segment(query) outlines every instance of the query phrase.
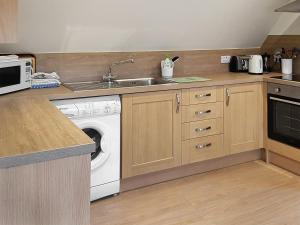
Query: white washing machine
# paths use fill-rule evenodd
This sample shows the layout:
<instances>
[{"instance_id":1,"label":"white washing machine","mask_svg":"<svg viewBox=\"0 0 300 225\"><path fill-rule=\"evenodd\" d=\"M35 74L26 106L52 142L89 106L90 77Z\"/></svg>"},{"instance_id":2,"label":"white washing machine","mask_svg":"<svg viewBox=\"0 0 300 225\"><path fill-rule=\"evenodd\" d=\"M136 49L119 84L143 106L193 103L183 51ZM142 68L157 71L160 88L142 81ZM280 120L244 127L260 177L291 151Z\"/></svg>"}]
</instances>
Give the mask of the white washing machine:
<instances>
[{"instance_id":1,"label":"white washing machine","mask_svg":"<svg viewBox=\"0 0 300 225\"><path fill-rule=\"evenodd\" d=\"M96 144L95 152L91 154L91 201L93 201L101 198L119 193L120 187L120 122L121 104L119 96L106 96L104 97L99 97L75 99L63 100L55 101L53 102L59 110L65 114L69 118L91 138Z\"/></svg>"}]
</instances>

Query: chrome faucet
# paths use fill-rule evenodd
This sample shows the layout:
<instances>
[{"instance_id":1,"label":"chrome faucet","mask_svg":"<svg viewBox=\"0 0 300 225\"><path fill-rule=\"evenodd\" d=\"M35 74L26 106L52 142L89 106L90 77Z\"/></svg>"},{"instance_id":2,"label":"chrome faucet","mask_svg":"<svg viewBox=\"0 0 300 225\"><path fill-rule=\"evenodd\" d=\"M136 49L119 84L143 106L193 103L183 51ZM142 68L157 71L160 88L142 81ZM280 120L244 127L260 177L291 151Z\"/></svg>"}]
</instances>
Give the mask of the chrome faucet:
<instances>
[{"instance_id":1,"label":"chrome faucet","mask_svg":"<svg viewBox=\"0 0 300 225\"><path fill-rule=\"evenodd\" d=\"M104 75L103 76L103 81L109 82L110 83L114 81L112 80L116 78L116 76L113 76L112 71L113 67L119 65L129 63L134 63L134 59L127 59L129 60L125 60L113 63L109 66L108 74Z\"/></svg>"}]
</instances>

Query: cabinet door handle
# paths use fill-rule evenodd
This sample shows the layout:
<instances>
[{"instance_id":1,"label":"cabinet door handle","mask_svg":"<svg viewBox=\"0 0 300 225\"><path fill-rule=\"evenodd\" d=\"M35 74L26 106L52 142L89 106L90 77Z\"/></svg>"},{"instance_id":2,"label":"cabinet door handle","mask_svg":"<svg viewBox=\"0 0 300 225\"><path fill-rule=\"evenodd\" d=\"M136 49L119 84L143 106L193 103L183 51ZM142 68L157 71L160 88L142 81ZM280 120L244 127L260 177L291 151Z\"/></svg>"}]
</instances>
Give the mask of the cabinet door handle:
<instances>
[{"instance_id":1,"label":"cabinet door handle","mask_svg":"<svg viewBox=\"0 0 300 225\"><path fill-rule=\"evenodd\" d=\"M230 91L227 87L226 89L226 106L228 106L230 101Z\"/></svg>"},{"instance_id":2,"label":"cabinet door handle","mask_svg":"<svg viewBox=\"0 0 300 225\"><path fill-rule=\"evenodd\" d=\"M208 148L212 146L212 143L209 143L205 144L199 144L194 147L197 149L201 149Z\"/></svg>"},{"instance_id":3,"label":"cabinet door handle","mask_svg":"<svg viewBox=\"0 0 300 225\"><path fill-rule=\"evenodd\" d=\"M196 110L195 115L199 116L200 115L207 114L211 113L211 110L207 110L205 111L197 111Z\"/></svg>"},{"instance_id":4,"label":"cabinet door handle","mask_svg":"<svg viewBox=\"0 0 300 225\"><path fill-rule=\"evenodd\" d=\"M176 113L179 113L180 109L180 94L176 94Z\"/></svg>"},{"instance_id":5,"label":"cabinet door handle","mask_svg":"<svg viewBox=\"0 0 300 225\"><path fill-rule=\"evenodd\" d=\"M213 94L209 93L205 93L207 94L197 94L196 93L195 98L199 99L200 98L209 97Z\"/></svg>"},{"instance_id":6,"label":"cabinet door handle","mask_svg":"<svg viewBox=\"0 0 300 225\"><path fill-rule=\"evenodd\" d=\"M204 128L197 128L196 127L195 132L202 132L206 131L211 130L211 126Z\"/></svg>"}]
</instances>

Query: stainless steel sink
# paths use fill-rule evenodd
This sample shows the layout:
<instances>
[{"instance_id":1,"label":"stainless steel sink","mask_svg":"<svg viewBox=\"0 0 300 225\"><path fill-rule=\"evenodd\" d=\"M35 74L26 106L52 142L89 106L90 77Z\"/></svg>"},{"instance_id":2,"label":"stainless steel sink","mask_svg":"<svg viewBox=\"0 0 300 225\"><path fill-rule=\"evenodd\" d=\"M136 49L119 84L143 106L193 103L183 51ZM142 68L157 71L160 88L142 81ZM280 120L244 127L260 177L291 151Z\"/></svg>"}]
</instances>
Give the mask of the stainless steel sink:
<instances>
[{"instance_id":1,"label":"stainless steel sink","mask_svg":"<svg viewBox=\"0 0 300 225\"><path fill-rule=\"evenodd\" d=\"M162 84L166 84L171 83L170 81L157 78L139 78L137 79L125 79L115 80L116 83L121 87L127 87L142 86L146 86Z\"/></svg>"},{"instance_id":2,"label":"stainless steel sink","mask_svg":"<svg viewBox=\"0 0 300 225\"><path fill-rule=\"evenodd\" d=\"M105 89L111 88L132 87L145 86L158 85L174 83L172 81L160 79L161 78L138 78L136 79L123 79L115 80L111 82L97 82L99 81L91 82L86 82L66 83L64 84L65 86L73 91L82 91L86 90Z\"/></svg>"}]
</instances>

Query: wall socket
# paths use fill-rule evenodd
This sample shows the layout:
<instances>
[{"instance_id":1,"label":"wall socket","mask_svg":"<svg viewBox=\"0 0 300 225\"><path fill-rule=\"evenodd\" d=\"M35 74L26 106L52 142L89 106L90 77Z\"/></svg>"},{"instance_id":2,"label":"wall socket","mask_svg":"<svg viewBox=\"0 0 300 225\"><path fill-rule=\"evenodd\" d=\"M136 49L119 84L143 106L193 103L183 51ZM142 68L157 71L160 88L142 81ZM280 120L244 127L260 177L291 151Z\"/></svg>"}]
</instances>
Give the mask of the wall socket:
<instances>
[{"instance_id":1,"label":"wall socket","mask_svg":"<svg viewBox=\"0 0 300 225\"><path fill-rule=\"evenodd\" d=\"M232 56L221 56L221 64L226 64L230 63L231 57Z\"/></svg>"}]
</instances>

